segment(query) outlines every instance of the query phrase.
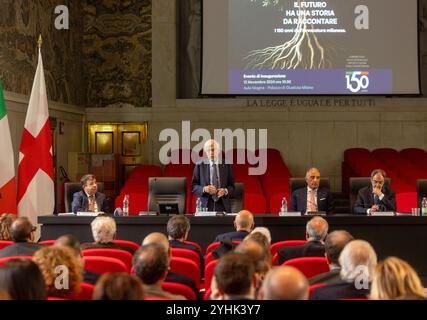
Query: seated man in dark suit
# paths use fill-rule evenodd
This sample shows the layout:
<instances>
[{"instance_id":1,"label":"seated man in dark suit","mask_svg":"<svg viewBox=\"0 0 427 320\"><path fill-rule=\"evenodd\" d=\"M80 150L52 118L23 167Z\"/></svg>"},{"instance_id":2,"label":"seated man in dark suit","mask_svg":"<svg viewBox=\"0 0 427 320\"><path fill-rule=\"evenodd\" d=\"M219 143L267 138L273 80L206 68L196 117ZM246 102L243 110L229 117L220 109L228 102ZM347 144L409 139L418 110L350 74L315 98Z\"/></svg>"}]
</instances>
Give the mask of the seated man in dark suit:
<instances>
[{"instance_id":1,"label":"seated man in dark suit","mask_svg":"<svg viewBox=\"0 0 427 320\"><path fill-rule=\"evenodd\" d=\"M81 180L82 191L74 193L72 202L71 207L72 212L76 213L79 212L101 212L110 213L110 209L108 203L104 194L97 192L97 185L95 175L89 174L82 177Z\"/></svg>"},{"instance_id":2,"label":"seated man in dark suit","mask_svg":"<svg viewBox=\"0 0 427 320\"><path fill-rule=\"evenodd\" d=\"M108 216L97 216L91 223L91 227L92 233L95 243L84 243L80 246L82 250L89 249L99 249L103 248L112 249L118 249L126 251L134 255L134 250L128 246L114 243L115 238L117 229L116 224L114 219Z\"/></svg>"},{"instance_id":3,"label":"seated man in dark suit","mask_svg":"<svg viewBox=\"0 0 427 320\"><path fill-rule=\"evenodd\" d=\"M341 267L339 263L339 258L340 254L344 248L350 241L354 240L351 234L346 231L342 230L332 231L326 238L325 243L325 255L328 261L330 270L329 272L323 273L310 278L309 279L309 284L311 285L321 283L332 283L340 280L340 273Z\"/></svg>"},{"instance_id":4,"label":"seated man in dark suit","mask_svg":"<svg viewBox=\"0 0 427 320\"><path fill-rule=\"evenodd\" d=\"M35 252L44 246L33 243L34 239L34 235L33 233L36 229L36 227L32 225L31 221L26 217L19 217L12 223L10 233L11 231L11 238L15 243L8 246L0 251L0 258L15 256L33 256Z\"/></svg>"},{"instance_id":5,"label":"seated man in dark suit","mask_svg":"<svg viewBox=\"0 0 427 320\"><path fill-rule=\"evenodd\" d=\"M346 245L339 258L339 262L341 266L340 277L341 278L338 282L332 283L314 290L311 296L311 300L328 300L351 299L366 299L369 295L372 278L377 262L377 257L375 252L371 245L367 242L362 240L353 240Z\"/></svg>"},{"instance_id":6,"label":"seated man in dark suit","mask_svg":"<svg viewBox=\"0 0 427 320\"><path fill-rule=\"evenodd\" d=\"M385 171L380 169L374 169L371 174L371 185L363 188L359 190L356 201L354 205L354 213L359 214L369 214L373 212L388 211L396 211L395 192L389 187L384 185L385 181L386 175Z\"/></svg>"},{"instance_id":7,"label":"seated man in dark suit","mask_svg":"<svg viewBox=\"0 0 427 320\"><path fill-rule=\"evenodd\" d=\"M278 252L279 264L281 264L288 260L296 258L305 257L325 257L325 250L324 241L327 235L328 231L328 224L326 220L319 216L316 216L306 223L306 235L307 243L303 245L297 246L287 246L279 248Z\"/></svg>"},{"instance_id":8,"label":"seated man in dark suit","mask_svg":"<svg viewBox=\"0 0 427 320\"><path fill-rule=\"evenodd\" d=\"M199 250L195 245L184 242L187 240L190 229L190 222L188 218L183 215L175 215L170 218L167 224L167 230L169 241L170 247L174 248L178 248L190 250L194 252L199 256L200 262L201 270L204 270L204 261L202 255Z\"/></svg>"},{"instance_id":9,"label":"seated man in dark suit","mask_svg":"<svg viewBox=\"0 0 427 320\"><path fill-rule=\"evenodd\" d=\"M331 194L327 188L319 187L320 183L320 171L316 168L311 168L307 171L305 179L308 187L301 188L296 190L292 193L291 198L290 210L296 212L298 211L304 214L307 212L316 212L323 211L327 213L333 212L334 206L333 199Z\"/></svg>"},{"instance_id":10,"label":"seated man in dark suit","mask_svg":"<svg viewBox=\"0 0 427 320\"><path fill-rule=\"evenodd\" d=\"M236 231L220 234L215 238L214 242L219 242L223 240L227 237L234 241L241 241L253 230L254 226L254 220L253 216L251 212L247 210L241 210L236 216L234 222L234 226Z\"/></svg>"},{"instance_id":11,"label":"seated man in dark suit","mask_svg":"<svg viewBox=\"0 0 427 320\"><path fill-rule=\"evenodd\" d=\"M166 282L170 282L183 284L191 288L194 292L196 296L200 301L204 297L200 293L195 284L194 280L188 277L174 272L168 271L168 272L164 281ZM169 242L167 238L164 234L157 232L153 232L146 236L143 241L142 245L155 244L159 244L163 246L166 251L169 259L173 256L172 255Z\"/></svg>"},{"instance_id":12,"label":"seated man in dark suit","mask_svg":"<svg viewBox=\"0 0 427 320\"><path fill-rule=\"evenodd\" d=\"M204 146L204 150L207 156L206 160L196 165L193 172L192 183L192 192L196 194L201 201L202 208L208 208L208 211L231 212L231 206L229 198L234 192L234 178L231 165L223 163L220 154L221 151L218 143L214 140L208 140Z\"/></svg>"}]
</instances>

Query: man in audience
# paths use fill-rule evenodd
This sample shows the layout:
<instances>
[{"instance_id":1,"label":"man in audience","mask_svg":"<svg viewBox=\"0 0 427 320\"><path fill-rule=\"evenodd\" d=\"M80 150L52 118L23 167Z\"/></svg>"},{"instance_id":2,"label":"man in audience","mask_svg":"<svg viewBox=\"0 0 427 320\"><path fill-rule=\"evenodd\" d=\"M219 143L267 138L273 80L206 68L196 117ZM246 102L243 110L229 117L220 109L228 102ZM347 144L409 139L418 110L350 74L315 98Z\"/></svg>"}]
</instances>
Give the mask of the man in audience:
<instances>
[{"instance_id":1,"label":"man in audience","mask_svg":"<svg viewBox=\"0 0 427 320\"><path fill-rule=\"evenodd\" d=\"M72 212L76 213L79 212L101 212L110 213L110 209L108 203L104 194L97 191L98 190L95 176L91 174L87 174L81 178L81 182L82 190L78 192L74 193L71 207Z\"/></svg>"},{"instance_id":2,"label":"man in audience","mask_svg":"<svg viewBox=\"0 0 427 320\"><path fill-rule=\"evenodd\" d=\"M97 216L91 223L91 227L92 233L95 243L85 243L81 245L82 250L99 248L118 249L127 251L133 255L134 253L133 249L129 247L124 245L116 244L113 242L116 236L116 230L117 232L116 224L113 218L106 216Z\"/></svg>"},{"instance_id":3,"label":"man in audience","mask_svg":"<svg viewBox=\"0 0 427 320\"><path fill-rule=\"evenodd\" d=\"M33 256L36 251L43 246L33 243L34 239L33 231L36 231L36 227L32 225L31 221L26 217L19 217L12 223L11 230L11 238L15 243L6 247L0 251L0 258L14 256Z\"/></svg>"},{"instance_id":4,"label":"man in audience","mask_svg":"<svg viewBox=\"0 0 427 320\"><path fill-rule=\"evenodd\" d=\"M178 248L190 250L194 252L199 256L201 269L203 270L203 262L204 264L203 258L199 250L195 245L184 242L187 240L190 229L190 222L188 218L183 215L173 215L169 220L167 224L167 231L170 247L174 248Z\"/></svg>"},{"instance_id":5,"label":"man in audience","mask_svg":"<svg viewBox=\"0 0 427 320\"><path fill-rule=\"evenodd\" d=\"M320 274L310 278L308 283L311 285L321 283L332 283L340 280L340 272L341 268L339 262L339 257L342 251L347 244L354 239L351 234L346 231L342 230L332 231L326 238L325 243L325 255L328 261L330 271L325 273Z\"/></svg>"},{"instance_id":6,"label":"man in audience","mask_svg":"<svg viewBox=\"0 0 427 320\"><path fill-rule=\"evenodd\" d=\"M300 271L293 267L289 266L281 266L274 268L268 272L264 280L263 285L259 293L258 298L261 300L308 300L309 288L307 279Z\"/></svg>"},{"instance_id":7,"label":"man in audience","mask_svg":"<svg viewBox=\"0 0 427 320\"><path fill-rule=\"evenodd\" d=\"M344 299L367 298L370 291L370 285L377 262L377 257L375 252L371 245L367 242L362 240L353 240L345 246L339 258L339 262L341 266L340 275L341 281L320 287L314 290L311 297L312 300L333 300Z\"/></svg>"},{"instance_id":8,"label":"man in audience","mask_svg":"<svg viewBox=\"0 0 427 320\"><path fill-rule=\"evenodd\" d=\"M245 240L237 246L234 252L242 254L249 258L249 260L253 263L259 284L260 286L265 275L270 269L271 265L269 260L270 256L265 247L258 242L257 240L249 238L250 239Z\"/></svg>"},{"instance_id":9,"label":"man in audience","mask_svg":"<svg viewBox=\"0 0 427 320\"><path fill-rule=\"evenodd\" d=\"M325 250L324 241L327 235L328 231L328 224L326 220L319 216L316 216L306 223L306 235L307 243L303 245L297 246L287 246L279 248L278 252L279 264L281 264L288 260L301 257L325 257Z\"/></svg>"},{"instance_id":10,"label":"man in audience","mask_svg":"<svg viewBox=\"0 0 427 320\"><path fill-rule=\"evenodd\" d=\"M185 300L184 296L174 295L162 289L162 283L163 283L169 268L169 258L165 249L161 244L152 244L144 245L138 249L134 256L133 263L135 275L141 279L143 283L144 292L146 297L153 297L177 300Z\"/></svg>"},{"instance_id":11,"label":"man in audience","mask_svg":"<svg viewBox=\"0 0 427 320\"><path fill-rule=\"evenodd\" d=\"M320 171L316 168L310 168L307 172L305 178L308 187L301 188L294 191L291 196L291 203L290 205L291 211L298 211L304 214L307 212L321 212L332 213L334 209L334 205L332 195L329 190L320 186Z\"/></svg>"},{"instance_id":12,"label":"man in audience","mask_svg":"<svg viewBox=\"0 0 427 320\"><path fill-rule=\"evenodd\" d=\"M255 297L255 292L257 285L257 278L255 272L255 267L249 258L242 254L233 252L230 252L223 256L217 263L214 270L214 275L215 281L211 287L212 291L211 297L220 300L253 300Z\"/></svg>"},{"instance_id":13,"label":"man in audience","mask_svg":"<svg viewBox=\"0 0 427 320\"><path fill-rule=\"evenodd\" d=\"M241 210L236 216L234 222L234 226L236 231L225 233L218 235L215 239L215 243L223 240L227 237L234 241L241 241L253 230L254 226L254 220L253 216L251 212L247 210Z\"/></svg>"},{"instance_id":14,"label":"man in audience","mask_svg":"<svg viewBox=\"0 0 427 320\"><path fill-rule=\"evenodd\" d=\"M208 208L209 211L231 212L231 206L229 198L234 193L234 178L231 164L220 163L220 155L221 151L218 142L212 139L206 142L204 146L204 150L207 156L207 161L199 163L195 166L192 179L192 191L201 201L203 208Z\"/></svg>"},{"instance_id":15,"label":"man in audience","mask_svg":"<svg viewBox=\"0 0 427 320\"><path fill-rule=\"evenodd\" d=\"M83 282L92 284L96 284L96 283L100 277L100 275L89 270L84 270L84 263L81 251L80 242L74 235L67 234L60 237L56 240L54 245L60 247L67 247L73 250L77 259L83 270Z\"/></svg>"},{"instance_id":16,"label":"man in audience","mask_svg":"<svg viewBox=\"0 0 427 320\"><path fill-rule=\"evenodd\" d=\"M183 284L189 287L193 290L195 294L198 299L202 299L202 296L196 286L194 280L186 276L168 270L168 272L164 281L166 282L170 282ZM169 260L172 258L172 254L169 242L167 238L164 234L157 232L153 232L155 233L151 233L144 238L142 245L154 244L158 244L163 246L163 247L167 253Z\"/></svg>"},{"instance_id":17,"label":"man in audience","mask_svg":"<svg viewBox=\"0 0 427 320\"><path fill-rule=\"evenodd\" d=\"M374 169L371 174L371 185L363 188L359 190L356 201L354 205L354 213L359 214L370 214L375 212L388 211L396 211L396 207L395 194L394 190L389 187L385 185L386 174L384 170L380 169Z\"/></svg>"}]
</instances>

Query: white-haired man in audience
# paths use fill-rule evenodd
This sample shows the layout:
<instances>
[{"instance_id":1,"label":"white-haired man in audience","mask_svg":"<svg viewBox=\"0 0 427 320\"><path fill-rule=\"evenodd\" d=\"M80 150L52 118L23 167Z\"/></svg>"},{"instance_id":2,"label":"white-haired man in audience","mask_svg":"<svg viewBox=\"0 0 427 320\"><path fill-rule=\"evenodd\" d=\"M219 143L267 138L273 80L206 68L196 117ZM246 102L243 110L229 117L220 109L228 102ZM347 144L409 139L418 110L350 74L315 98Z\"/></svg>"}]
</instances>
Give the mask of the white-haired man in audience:
<instances>
[{"instance_id":1,"label":"white-haired man in audience","mask_svg":"<svg viewBox=\"0 0 427 320\"><path fill-rule=\"evenodd\" d=\"M264 227L257 227L253 229L251 233L258 233L256 232L263 234L267 239L270 245L272 240L271 234L268 228Z\"/></svg>"},{"instance_id":2,"label":"white-haired man in audience","mask_svg":"<svg viewBox=\"0 0 427 320\"><path fill-rule=\"evenodd\" d=\"M341 267L340 275L341 281L321 287L314 290L311 297L312 300L327 300L350 299L362 299L366 298L370 292L370 285L377 262L377 256L372 246L367 242L363 240L353 240L347 244L341 253L339 260Z\"/></svg>"},{"instance_id":3,"label":"white-haired man in audience","mask_svg":"<svg viewBox=\"0 0 427 320\"><path fill-rule=\"evenodd\" d=\"M324 241L328 233L328 224L326 220L319 216L316 216L306 223L306 235L307 243L303 245L297 246L287 246L279 248L278 252L279 264L281 264L288 260L296 258L305 257L325 257L325 250Z\"/></svg>"},{"instance_id":4,"label":"white-haired man in audience","mask_svg":"<svg viewBox=\"0 0 427 320\"><path fill-rule=\"evenodd\" d=\"M91 227L92 233L95 243L83 243L81 247L82 250L99 248L118 249L124 250L130 252L133 256L134 250L128 246L117 244L113 242L115 240L117 229L116 224L113 218L106 216L97 216L91 223Z\"/></svg>"}]
</instances>

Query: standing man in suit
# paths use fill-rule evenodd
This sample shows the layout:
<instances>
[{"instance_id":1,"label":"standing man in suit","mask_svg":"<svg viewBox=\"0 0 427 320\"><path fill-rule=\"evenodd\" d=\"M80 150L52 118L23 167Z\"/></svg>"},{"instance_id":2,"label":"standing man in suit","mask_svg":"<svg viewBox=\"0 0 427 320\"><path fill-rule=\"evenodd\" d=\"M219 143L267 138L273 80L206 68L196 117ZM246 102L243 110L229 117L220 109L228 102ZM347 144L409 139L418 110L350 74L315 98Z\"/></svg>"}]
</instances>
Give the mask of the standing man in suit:
<instances>
[{"instance_id":1,"label":"standing man in suit","mask_svg":"<svg viewBox=\"0 0 427 320\"><path fill-rule=\"evenodd\" d=\"M71 207L73 213L82 212L101 212L110 213L108 202L104 194L97 191L97 184L95 176L91 174L87 174L81 178L82 191L74 193Z\"/></svg>"},{"instance_id":2,"label":"standing man in suit","mask_svg":"<svg viewBox=\"0 0 427 320\"><path fill-rule=\"evenodd\" d=\"M216 211L231 212L231 206L229 198L233 193L234 189L234 178L231 165L221 163L220 154L221 150L217 141L211 139L206 142L204 146L204 151L207 156L207 160L195 166L192 179L192 192L195 193L202 203L202 207L208 208L208 211Z\"/></svg>"},{"instance_id":3,"label":"standing man in suit","mask_svg":"<svg viewBox=\"0 0 427 320\"><path fill-rule=\"evenodd\" d=\"M358 194L357 199L354 205L354 213L359 214L369 214L373 212L390 211L396 211L395 192L389 187L384 185L385 181L386 175L385 171L381 169L374 169L371 174L371 185L363 188L359 190Z\"/></svg>"},{"instance_id":4,"label":"standing man in suit","mask_svg":"<svg viewBox=\"0 0 427 320\"><path fill-rule=\"evenodd\" d=\"M301 188L294 191L291 196L291 203L290 207L292 211L300 211L303 215L307 212L314 212L323 211L327 213L331 213L334 209L334 205L332 196L328 189L319 187L320 183L320 171L316 168L310 168L307 172L305 178L307 184L307 188Z\"/></svg>"}]
</instances>

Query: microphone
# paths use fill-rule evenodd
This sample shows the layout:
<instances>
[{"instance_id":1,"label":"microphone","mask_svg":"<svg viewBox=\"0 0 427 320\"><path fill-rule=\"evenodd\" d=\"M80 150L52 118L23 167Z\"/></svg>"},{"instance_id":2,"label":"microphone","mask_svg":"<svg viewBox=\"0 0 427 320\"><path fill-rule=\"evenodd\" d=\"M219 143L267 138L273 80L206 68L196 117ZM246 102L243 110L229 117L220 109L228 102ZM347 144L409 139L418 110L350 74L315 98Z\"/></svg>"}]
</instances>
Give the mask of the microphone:
<instances>
[{"instance_id":1,"label":"microphone","mask_svg":"<svg viewBox=\"0 0 427 320\"><path fill-rule=\"evenodd\" d=\"M121 208L119 207L115 209L114 212L114 217L116 217L123 216L123 212Z\"/></svg>"}]
</instances>

